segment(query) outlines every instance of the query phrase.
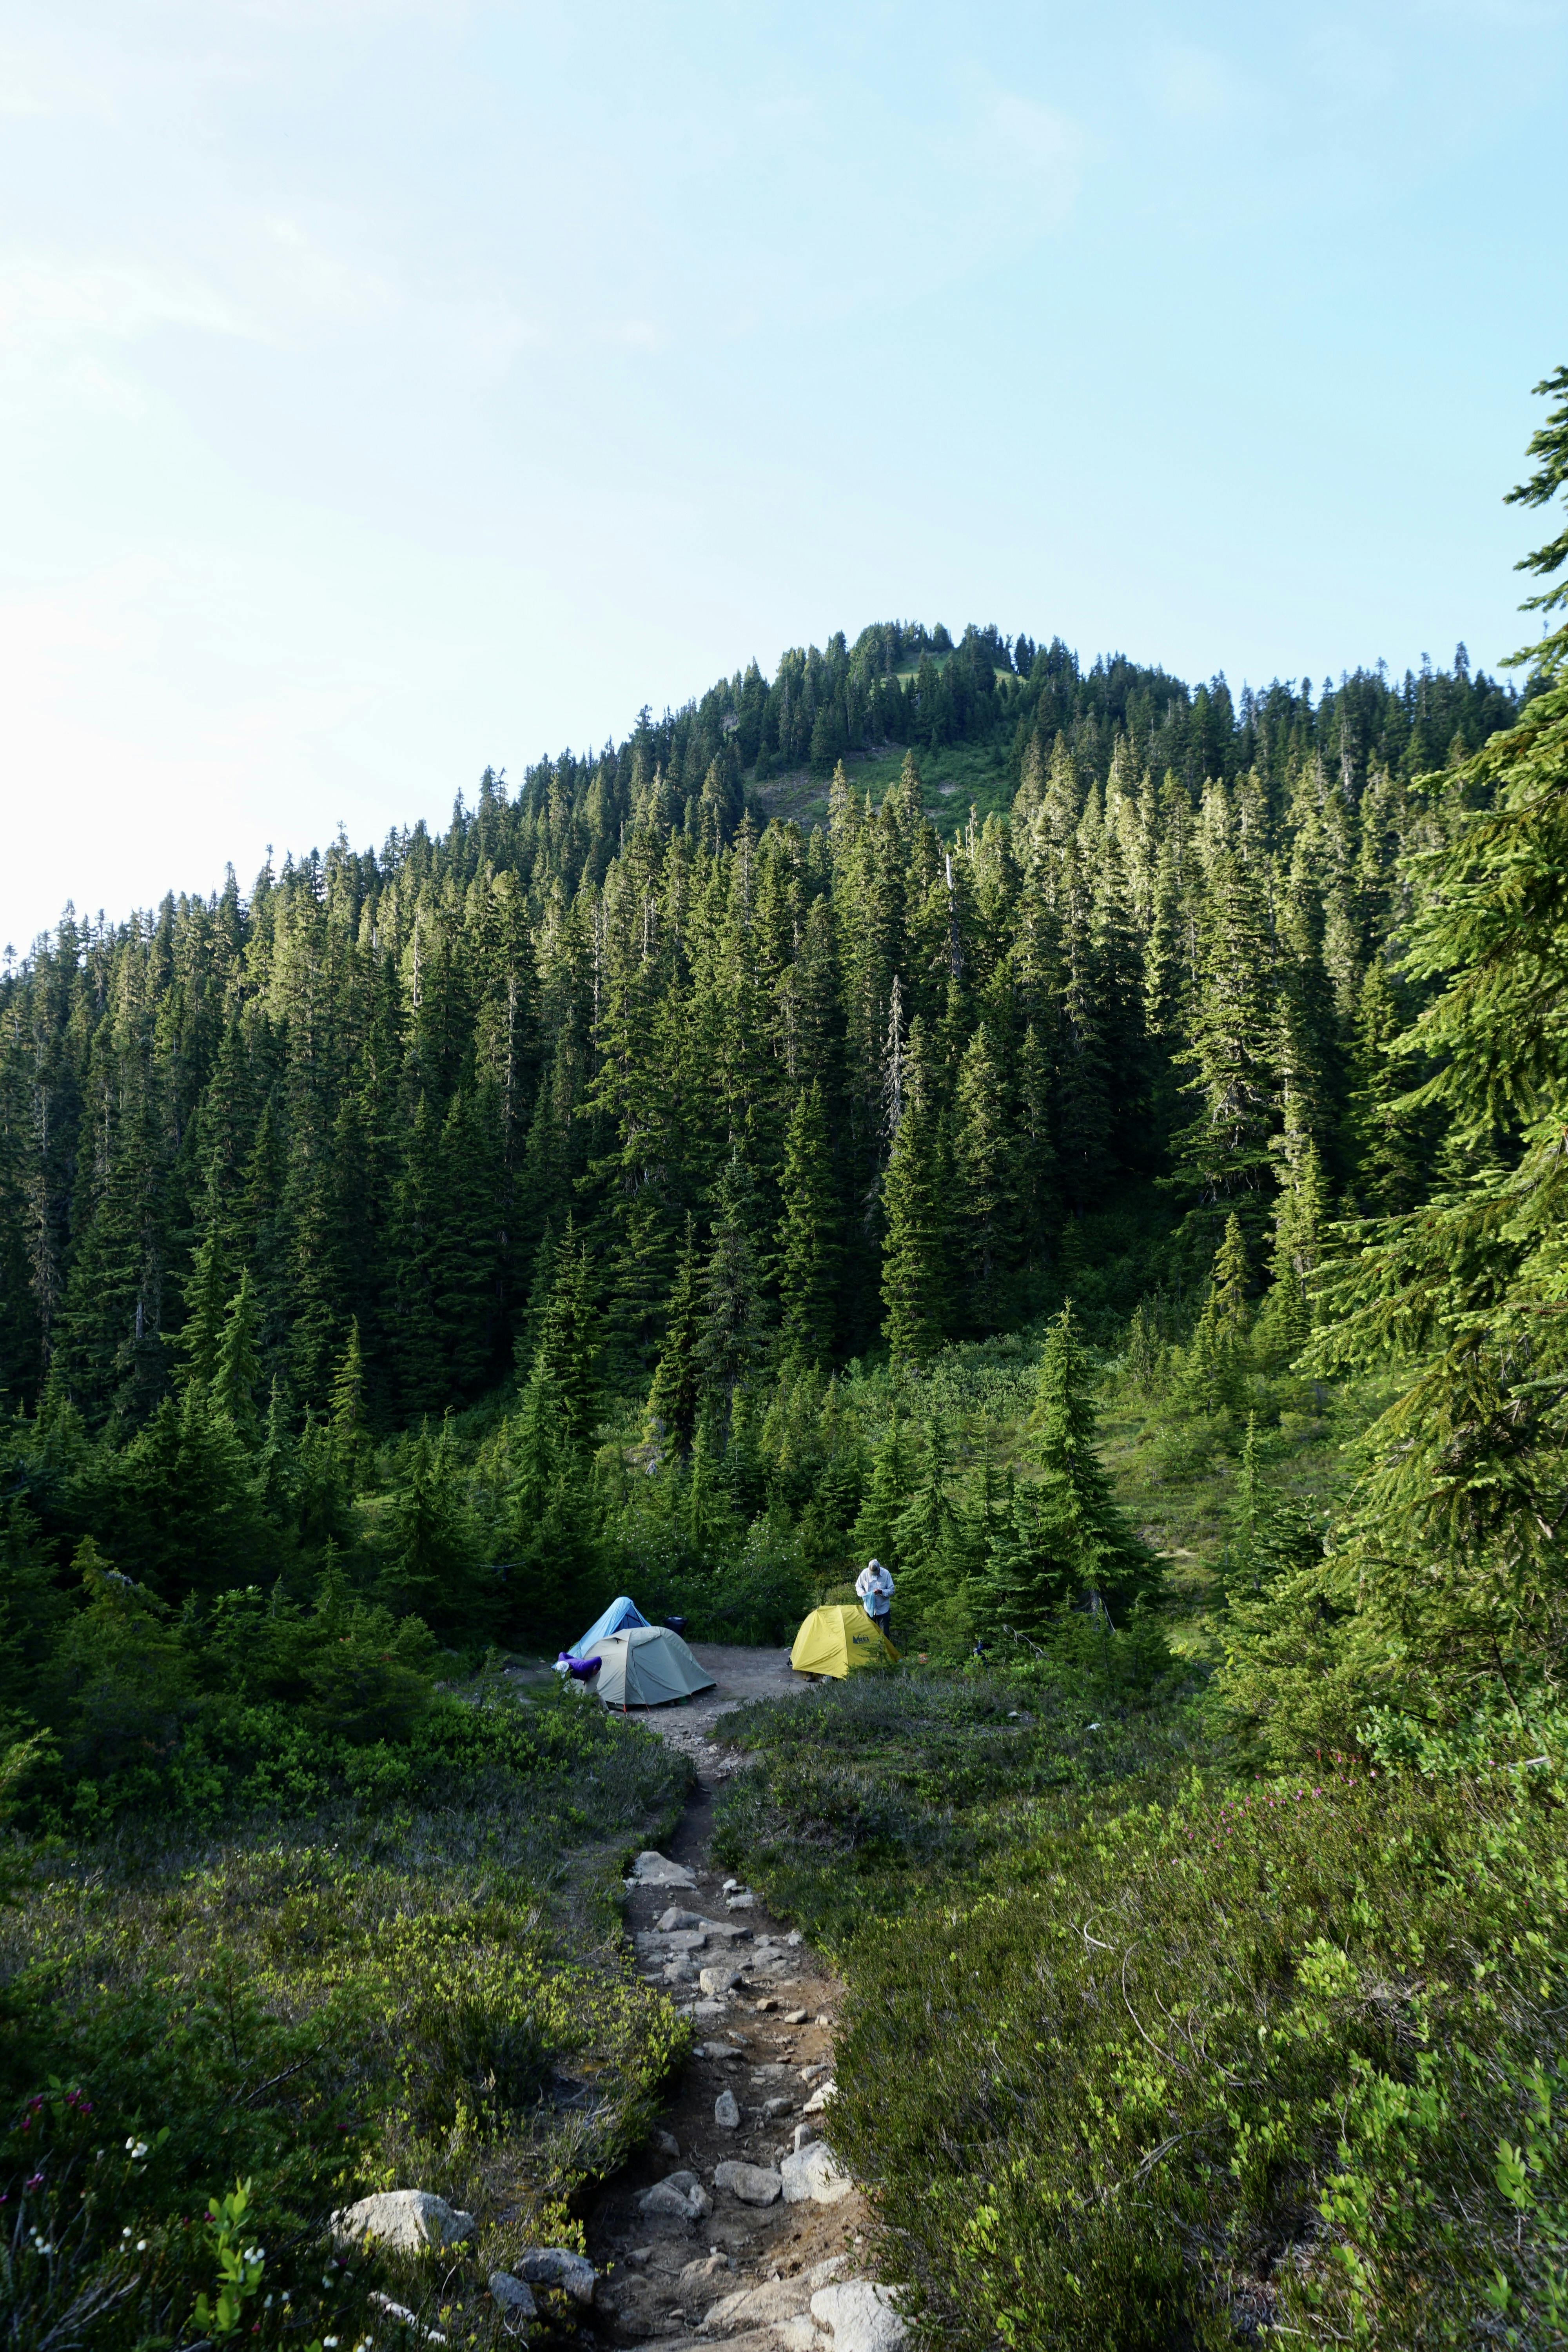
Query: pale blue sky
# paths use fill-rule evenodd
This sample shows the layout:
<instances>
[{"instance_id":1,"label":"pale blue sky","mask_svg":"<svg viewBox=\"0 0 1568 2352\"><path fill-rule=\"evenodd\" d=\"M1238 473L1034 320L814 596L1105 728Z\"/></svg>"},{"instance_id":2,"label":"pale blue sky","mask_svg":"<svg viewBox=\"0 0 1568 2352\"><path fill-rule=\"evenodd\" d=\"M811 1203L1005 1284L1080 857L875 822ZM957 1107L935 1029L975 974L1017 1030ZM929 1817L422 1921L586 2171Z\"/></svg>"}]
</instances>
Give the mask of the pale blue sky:
<instances>
[{"instance_id":1,"label":"pale blue sky","mask_svg":"<svg viewBox=\"0 0 1568 2352\"><path fill-rule=\"evenodd\" d=\"M23 948L67 898L115 914L279 852L445 814L483 769L624 732L641 702L678 702L746 660L883 617L979 620L1233 682L1449 657L1459 636L1489 667L1523 635L1512 561L1544 531L1501 500L1540 413L1529 386L1568 355L1560 171L1568 144L1568 4L1554 0L1312 6L803 5L395 5L395 0L4 0L0 7L0 937Z\"/></svg>"}]
</instances>

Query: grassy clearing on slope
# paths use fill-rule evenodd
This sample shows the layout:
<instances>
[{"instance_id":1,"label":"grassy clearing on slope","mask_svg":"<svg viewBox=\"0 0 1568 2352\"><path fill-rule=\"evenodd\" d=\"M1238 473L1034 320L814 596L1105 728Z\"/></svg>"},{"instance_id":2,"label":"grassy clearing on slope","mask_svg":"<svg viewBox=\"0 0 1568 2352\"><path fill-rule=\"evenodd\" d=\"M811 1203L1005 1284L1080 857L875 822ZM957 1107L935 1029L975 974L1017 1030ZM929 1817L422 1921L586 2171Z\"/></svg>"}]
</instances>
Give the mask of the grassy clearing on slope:
<instances>
[{"instance_id":1,"label":"grassy clearing on slope","mask_svg":"<svg viewBox=\"0 0 1568 2352\"><path fill-rule=\"evenodd\" d=\"M839 2058L834 2137L877 2195L884 2275L911 2283L943 2347L1155 2347L1255 2343L1277 2330L1310 2346L1559 2345L1568 2339L1568 2078L1563 2022L1568 1979L1568 1882L1561 1764L1443 1784L1327 1761L1312 1780L1237 1785L1198 1763L1179 1722L1123 1711L1095 1733L1058 1678L1011 1723L1026 1678L905 1676L833 1686L795 1710L753 1708L736 1727L759 1768L731 1786L721 1833L728 1857L838 1946L852 1988Z\"/></svg>"},{"instance_id":2,"label":"grassy clearing on slope","mask_svg":"<svg viewBox=\"0 0 1568 2352\"><path fill-rule=\"evenodd\" d=\"M981 820L993 812L1005 814L1011 808L1015 787L1008 775L1006 745L999 740L987 743L960 743L931 750L915 747L928 814L942 835L949 835L966 823L972 803ZM765 781L754 789L770 815L806 828L827 822L828 781L803 769ZM869 793L876 804L900 778L906 749L892 745L879 756L850 755L844 763L850 787L858 793Z\"/></svg>"},{"instance_id":3,"label":"grassy clearing on slope","mask_svg":"<svg viewBox=\"0 0 1568 2352\"><path fill-rule=\"evenodd\" d=\"M223 1832L128 1827L114 1843L23 1854L22 1899L0 1916L0 1993L5 2026L1 2185L14 2220L0 2261L1 2343L156 2347L195 2341L196 2296L216 2292L219 2251L205 2218L208 2198L251 2183L243 2236L267 2256L245 2310L244 2333L260 2345L307 2345L327 2330L347 2343L397 2340L368 2299L382 2291L466 2342L500 2340L484 2283L524 2242L571 2230L565 2204L585 2178L611 2168L642 2135L685 2033L667 2002L635 1981L616 1913L616 1881L626 1854L667 1829L684 1790L685 1766L658 1741L551 1686L531 1708L486 1690L491 1755L433 1801L363 1801ZM339 2261L323 2236L328 2210L378 2188L429 2189L478 2216L477 2236L457 2259Z\"/></svg>"}]
</instances>

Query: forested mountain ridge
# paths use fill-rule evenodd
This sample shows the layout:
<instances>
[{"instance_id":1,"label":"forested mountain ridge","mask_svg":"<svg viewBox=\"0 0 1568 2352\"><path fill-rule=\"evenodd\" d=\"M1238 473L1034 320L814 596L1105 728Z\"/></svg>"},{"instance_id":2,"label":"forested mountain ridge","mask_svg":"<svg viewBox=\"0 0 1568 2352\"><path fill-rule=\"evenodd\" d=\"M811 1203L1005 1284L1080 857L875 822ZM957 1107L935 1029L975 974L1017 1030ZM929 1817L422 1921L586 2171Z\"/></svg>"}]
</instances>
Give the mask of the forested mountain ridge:
<instances>
[{"instance_id":1,"label":"forested mountain ridge","mask_svg":"<svg viewBox=\"0 0 1568 2352\"><path fill-rule=\"evenodd\" d=\"M1264 1248L1313 1144L1328 1192L1391 1204L1420 1179L1426 1140L1386 1133L1374 1098L1394 1094L1376 1055L1406 1011L1384 953L1402 912L1399 857L1445 827L1443 792L1413 780L1468 755L1515 714L1516 698L1466 665L1388 684L1378 672L1240 698L1119 660L1083 672L1063 646L889 625L785 657L770 683L754 666L594 758L542 761L514 797L490 772L444 835L394 834L378 855L335 845L207 901L183 898L115 927L66 920L0 982L0 1391L29 1406L45 1389L123 1436L192 1369L209 1377L243 1278L250 1411L322 1412L356 1323L372 1423L385 1430L478 1396L509 1367L543 1236L571 1213L590 1260L611 1381L647 1380L689 1219L700 1258L717 1226L722 1171L737 1157L763 1315L783 1316L793 1351L826 1362L879 1339L888 1235L910 1265L908 1348L1016 1320L1068 1221L1125 1172L1162 1173L1173 1152L1184 1207L1237 1203L1251 1242ZM756 781L801 762L819 772L889 740L911 746L902 778L874 810L838 772L824 831L769 824ZM991 743L1013 810L942 835L924 811L919 768L953 741ZM906 1098L930 1106L910 1134L930 1163L889 1178ZM1237 1118L1221 1138L1200 1106L1237 1088Z\"/></svg>"}]
</instances>

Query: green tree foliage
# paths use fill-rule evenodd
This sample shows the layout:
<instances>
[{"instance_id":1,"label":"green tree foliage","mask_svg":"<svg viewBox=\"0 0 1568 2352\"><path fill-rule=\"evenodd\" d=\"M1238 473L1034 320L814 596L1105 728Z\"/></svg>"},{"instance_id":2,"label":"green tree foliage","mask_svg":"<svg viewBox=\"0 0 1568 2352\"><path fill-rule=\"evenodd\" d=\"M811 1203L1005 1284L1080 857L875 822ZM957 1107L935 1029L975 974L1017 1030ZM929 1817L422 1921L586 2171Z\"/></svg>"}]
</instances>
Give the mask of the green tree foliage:
<instances>
[{"instance_id":1,"label":"green tree foliage","mask_svg":"<svg viewBox=\"0 0 1568 2352\"><path fill-rule=\"evenodd\" d=\"M743 1157L736 1150L727 1163L718 1189L718 1215L703 1280L701 1320L693 1357L703 1381L729 1405L760 1364L764 1343L765 1311L753 1229L758 1212L754 1184Z\"/></svg>"},{"instance_id":2,"label":"green tree foliage","mask_svg":"<svg viewBox=\"0 0 1568 2352\"><path fill-rule=\"evenodd\" d=\"M1356 1191L1361 1205L1367 1213L1398 1213L1414 1206L1425 1188L1426 1122L1408 1099L1419 1076L1401 1046L1406 1024L1384 961L1375 958L1367 970L1357 1010L1352 1053L1352 1084L1349 1104L1350 1145L1356 1170Z\"/></svg>"},{"instance_id":3,"label":"green tree foliage","mask_svg":"<svg viewBox=\"0 0 1568 2352\"><path fill-rule=\"evenodd\" d=\"M1051 1327L1037 1376L1036 1405L1031 1426L1031 1450L1040 1468L1040 1514L1069 1579L1068 1591L1077 1598L1095 1593L1117 1614L1125 1610L1154 1581L1155 1559L1115 1501L1112 1482L1097 1452L1097 1379L1069 1301Z\"/></svg>"},{"instance_id":4,"label":"green tree foliage","mask_svg":"<svg viewBox=\"0 0 1568 2352\"><path fill-rule=\"evenodd\" d=\"M971 1328L992 1329L1005 1321L1016 1258L1017 1202L1014 1167L1014 1143L1001 1073L985 1023L981 1023L964 1053L958 1078L952 1159L955 1234L962 1273L961 1290Z\"/></svg>"},{"instance_id":5,"label":"green tree foliage","mask_svg":"<svg viewBox=\"0 0 1568 2352\"><path fill-rule=\"evenodd\" d=\"M483 1566L463 1475L446 1424L434 1437L426 1425L409 1444L393 1494L385 1533L380 1591L397 1615L416 1617L437 1633L467 1631L494 1619L500 1609L492 1575Z\"/></svg>"},{"instance_id":6,"label":"green tree foliage","mask_svg":"<svg viewBox=\"0 0 1568 2352\"><path fill-rule=\"evenodd\" d=\"M1205 1255L1234 1206L1255 1249L1272 1223L1282 1138L1314 1140L1333 1190L1358 1175L1345 1065L1363 977L1391 959L1397 859L1434 822L1414 779L1475 751L1519 706L1466 663L1394 683L1361 671L1321 697L1280 684L1241 701L1121 662L1085 673L1063 646L1042 646L1021 674L994 631L940 645L935 630L889 623L736 677L601 753L541 763L511 795L492 777L439 836L418 826L363 855L340 842L206 901L181 900L116 928L68 922L0 982L0 1384L31 1408L47 1381L121 1444L151 1417L184 1367L210 1384L226 1306L249 1274L260 1415L277 1381L289 1433L324 1413L352 1323L359 1325L367 1434L378 1438L489 1392L526 1325L525 1378L538 1337L526 1310L544 1239L571 1215L594 1270L601 1376L614 1391L646 1383L658 1360L687 1215L709 1259L731 1152L748 1163L758 1292L799 1360L824 1363L874 1345L889 1308L881 1288L891 1177L900 1345L1005 1327L1050 1297L1064 1205L1079 1220L1157 1168L1182 1080L1192 1086L1176 1158L1182 1207L1198 1212ZM746 770L803 770L836 746L823 830L763 820ZM920 764L958 744L994 759L995 805L952 833ZM890 791L864 794L853 781L863 747L892 739L912 750ZM918 1022L931 1100L900 1152L904 1066ZM946 1246L934 1247L928 1158L936 1168Z\"/></svg>"},{"instance_id":7,"label":"green tree foliage","mask_svg":"<svg viewBox=\"0 0 1568 2352\"><path fill-rule=\"evenodd\" d=\"M597 1344L594 1279L588 1249L569 1214L563 1237L550 1255L547 1267L549 1281L538 1326L532 1369L534 1375L547 1384L567 1443L579 1452L586 1448L592 1434L598 1405Z\"/></svg>"},{"instance_id":8,"label":"green tree foliage","mask_svg":"<svg viewBox=\"0 0 1568 2352\"><path fill-rule=\"evenodd\" d=\"M1142 1293L1141 1392L1182 1448L1236 1448L1249 1408L1274 1414L1321 1318L1333 1203L1411 1214L1518 1162L1518 1133L1457 1139L1447 1099L1416 1094L1448 1050L1419 1027L1446 982L1410 961L1413 925L1447 884L1417 859L1492 813L1492 774L1466 765L1524 706L1471 668L1230 693L1119 660L1086 671L1064 646L885 623L742 673L585 759L565 754L363 855L344 843L118 926L68 922L0 981L0 1384L20 1410L0 1486L15 1560L0 1649L8 1706L26 1727L34 1668L100 1600L68 1570L84 1536L147 1598L141 1643L252 1582L306 1613L329 1581L454 1645L567 1636L624 1584L729 1624L769 1625L804 1577L827 1590L874 1550L914 1580L908 1603L952 1639L1010 1544L1014 1620L1058 1631L1092 1590L1126 1607L1089 1486L989 1402L990 1347L1035 1349L1071 1293L1072 1393L1094 1390L1085 1342L1112 1353ZM771 813L758 782L822 782L817 824Z\"/></svg>"},{"instance_id":9,"label":"green tree foliage","mask_svg":"<svg viewBox=\"0 0 1568 2352\"><path fill-rule=\"evenodd\" d=\"M1557 398L1545 424L1532 436L1527 453L1538 461L1531 477L1507 494L1507 502L1540 508L1568 486L1568 367L1559 367L1534 387L1537 396ZM1568 564L1568 524L1553 538L1525 557L1515 567L1550 581ZM1542 676L1548 677L1568 655L1568 627L1559 627L1518 659L1530 658ZM1523 609L1545 612L1559 610L1568 600L1568 583L1560 582L1526 598Z\"/></svg>"},{"instance_id":10,"label":"green tree foliage","mask_svg":"<svg viewBox=\"0 0 1568 2352\"><path fill-rule=\"evenodd\" d=\"M897 1575L902 1561L898 1531L913 1484L914 1474L910 1450L907 1426L895 1409L871 1459L868 1479L849 1539L858 1571L874 1556Z\"/></svg>"},{"instance_id":11,"label":"green tree foliage","mask_svg":"<svg viewBox=\"0 0 1568 2352\"><path fill-rule=\"evenodd\" d=\"M647 1433L652 1444L668 1443L682 1451L689 1449L695 1433L702 1386L697 1351L701 1332L701 1304L699 1265L692 1219L688 1218L684 1243L669 1296L665 1330L648 1400Z\"/></svg>"},{"instance_id":12,"label":"green tree foliage","mask_svg":"<svg viewBox=\"0 0 1568 2352\"><path fill-rule=\"evenodd\" d=\"M244 1269L239 1286L227 1307L211 1375L210 1397L213 1410L226 1420L242 1444L252 1451L258 1444L260 1433L255 1397L262 1369L257 1341L257 1311L248 1267Z\"/></svg>"},{"instance_id":13,"label":"green tree foliage","mask_svg":"<svg viewBox=\"0 0 1568 2352\"><path fill-rule=\"evenodd\" d=\"M910 1027L900 1078L900 1098L883 1193L885 1224L881 1286L885 1310L884 1328L893 1358L928 1363L946 1335L951 1311L947 1157L934 1066L919 1018Z\"/></svg>"},{"instance_id":14,"label":"green tree foliage","mask_svg":"<svg viewBox=\"0 0 1568 2352\"><path fill-rule=\"evenodd\" d=\"M1420 1209L1358 1227L1358 1248L1332 1268L1312 1358L1321 1370L1391 1366L1399 1393L1371 1431L1359 1514L1345 1559L1324 1570L1325 1588L1347 1616L1343 1643L1359 1656L1360 1689L1422 1717L1517 1703L1523 1689L1554 1682L1565 1629L1564 1276L1568 1199L1561 1138L1568 1122L1568 1045L1560 1011L1568 984L1568 907L1561 884L1568 852L1568 683L1555 683L1469 765L1463 781L1491 802L1462 821L1453 845L1428 854L1421 867L1425 888L1405 962L1415 978L1438 986L1409 1033L1408 1049L1436 1071L1410 1098L1414 1110L1437 1109L1448 1123L1447 1179Z\"/></svg>"},{"instance_id":15,"label":"green tree foliage","mask_svg":"<svg viewBox=\"0 0 1568 2352\"><path fill-rule=\"evenodd\" d=\"M837 1310L837 1281L839 1252L827 1123L820 1084L814 1080L808 1091L797 1098L786 1133L781 1190L784 1210L778 1242L781 1338L787 1360L797 1367L825 1367L830 1359Z\"/></svg>"}]
</instances>

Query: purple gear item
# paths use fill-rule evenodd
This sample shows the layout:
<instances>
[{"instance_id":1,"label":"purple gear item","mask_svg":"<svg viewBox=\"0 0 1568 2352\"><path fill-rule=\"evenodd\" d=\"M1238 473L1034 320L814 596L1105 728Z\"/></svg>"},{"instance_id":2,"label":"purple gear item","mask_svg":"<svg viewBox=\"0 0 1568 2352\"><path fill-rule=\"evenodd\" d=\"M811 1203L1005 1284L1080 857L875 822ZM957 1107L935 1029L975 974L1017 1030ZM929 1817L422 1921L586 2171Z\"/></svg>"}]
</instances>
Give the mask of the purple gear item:
<instances>
[{"instance_id":1,"label":"purple gear item","mask_svg":"<svg viewBox=\"0 0 1568 2352\"><path fill-rule=\"evenodd\" d=\"M584 1681L589 1680L601 1670L603 1661L597 1657L581 1659L564 1652L558 1654L557 1665L563 1668L571 1677Z\"/></svg>"}]
</instances>

